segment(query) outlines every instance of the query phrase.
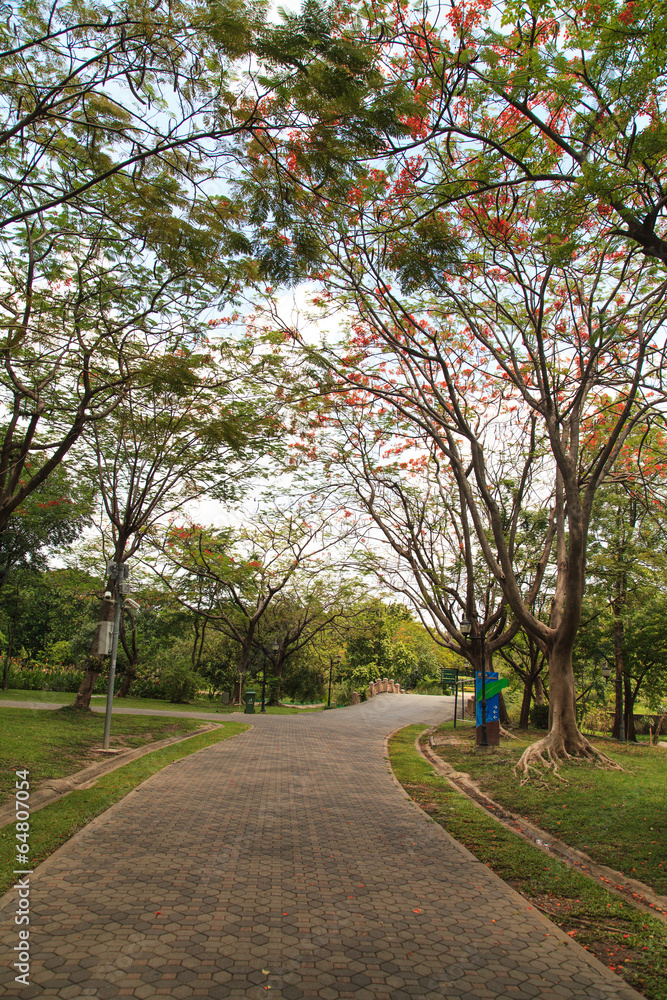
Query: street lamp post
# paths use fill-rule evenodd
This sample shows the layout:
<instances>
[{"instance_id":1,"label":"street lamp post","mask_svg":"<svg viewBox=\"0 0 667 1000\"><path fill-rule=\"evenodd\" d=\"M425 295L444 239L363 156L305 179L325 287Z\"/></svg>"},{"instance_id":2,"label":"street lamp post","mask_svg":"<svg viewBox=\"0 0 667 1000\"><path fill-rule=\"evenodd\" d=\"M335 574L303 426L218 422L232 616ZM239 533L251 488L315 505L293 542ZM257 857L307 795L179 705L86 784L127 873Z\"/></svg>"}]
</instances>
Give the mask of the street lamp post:
<instances>
[{"instance_id":1,"label":"street lamp post","mask_svg":"<svg viewBox=\"0 0 667 1000\"><path fill-rule=\"evenodd\" d=\"M330 672L329 681L328 698L327 709L331 709L331 699L332 677L334 661L337 665L341 662L341 658L340 654L330 655Z\"/></svg>"},{"instance_id":2,"label":"street lamp post","mask_svg":"<svg viewBox=\"0 0 667 1000\"><path fill-rule=\"evenodd\" d=\"M105 593L105 599L114 604L114 614L110 655L109 680L108 684L103 741L103 749L109 749L110 733L117 656L121 617L125 604L137 610L139 606L127 596L130 592L130 567L125 563L121 562L109 561L107 565L107 575L115 582L113 595L109 592L108 597Z\"/></svg>"},{"instance_id":3,"label":"street lamp post","mask_svg":"<svg viewBox=\"0 0 667 1000\"><path fill-rule=\"evenodd\" d=\"M482 687L481 710L482 708L481 743L481 747L488 747L487 719L486 712L486 671L484 634L476 635L471 634L472 630L472 622L465 617L461 620L460 628L461 634L467 639L481 642L481 667Z\"/></svg>"}]
</instances>

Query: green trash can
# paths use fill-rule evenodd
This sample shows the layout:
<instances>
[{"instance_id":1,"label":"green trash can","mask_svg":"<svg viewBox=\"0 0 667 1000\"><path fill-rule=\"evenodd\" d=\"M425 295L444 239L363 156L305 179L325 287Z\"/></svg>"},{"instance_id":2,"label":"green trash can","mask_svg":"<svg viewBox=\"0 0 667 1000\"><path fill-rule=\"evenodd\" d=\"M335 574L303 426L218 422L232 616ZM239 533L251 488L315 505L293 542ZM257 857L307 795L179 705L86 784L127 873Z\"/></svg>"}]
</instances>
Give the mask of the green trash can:
<instances>
[{"instance_id":1,"label":"green trash can","mask_svg":"<svg viewBox=\"0 0 667 1000\"><path fill-rule=\"evenodd\" d=\"M255 691L250 690L246 690L244 697L245 705L244 714L255 714L255 699L256 695Z\"/></svg>"}]
</instances>

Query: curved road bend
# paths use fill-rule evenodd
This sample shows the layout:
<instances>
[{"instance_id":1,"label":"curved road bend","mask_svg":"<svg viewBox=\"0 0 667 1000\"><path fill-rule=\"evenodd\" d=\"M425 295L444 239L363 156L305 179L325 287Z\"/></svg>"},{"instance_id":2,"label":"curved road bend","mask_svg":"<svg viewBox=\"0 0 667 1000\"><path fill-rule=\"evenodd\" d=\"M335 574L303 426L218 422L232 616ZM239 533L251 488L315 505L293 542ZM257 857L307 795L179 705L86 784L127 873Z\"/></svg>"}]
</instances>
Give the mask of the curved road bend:
<instances>
[{"instance_id":1,"label":"curved road bend","mask_svg":"<svg viewBox=\"0 0 667 1000\"><path fill-rule=\"evenodd\" d=\"M415 722L436 723L452 713L451 698L384 695L352 708L300 716L253 716L253 730L190 756L159 772L66 843L31 876L30 986L14 983L16 892L3 897L0 997L183 1000L188 997L307 1000L437 1000L538 997L542 1000L639 1000L639 995L550 923L411 803L394 781L383 758L383 737L400 726Z\"/></svg>"}]
</instances>

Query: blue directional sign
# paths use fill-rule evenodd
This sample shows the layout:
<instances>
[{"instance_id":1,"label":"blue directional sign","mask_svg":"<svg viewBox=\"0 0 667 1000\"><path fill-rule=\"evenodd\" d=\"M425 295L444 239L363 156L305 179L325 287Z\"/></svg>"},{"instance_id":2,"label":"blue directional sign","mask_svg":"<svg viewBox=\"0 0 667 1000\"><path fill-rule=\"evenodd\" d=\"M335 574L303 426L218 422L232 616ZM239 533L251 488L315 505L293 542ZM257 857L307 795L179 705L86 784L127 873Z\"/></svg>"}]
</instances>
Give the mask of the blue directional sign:
<instances>
[{"instance_id":1,"label":"blue directional sign","mask_svg":"<svg viewBox=\"0 0 667 1000\"><path fill-rule=\"evenodd\" d=\"M497 672L487 672L485 681L486 695L486 722L492 722L499 721L499 695L501 690L508 685L508 681L505 679L500 680ZM476 724L478 727L482 725L482 673L477 671L475 684L476 688Z\"/></svg>"}]
</instances>

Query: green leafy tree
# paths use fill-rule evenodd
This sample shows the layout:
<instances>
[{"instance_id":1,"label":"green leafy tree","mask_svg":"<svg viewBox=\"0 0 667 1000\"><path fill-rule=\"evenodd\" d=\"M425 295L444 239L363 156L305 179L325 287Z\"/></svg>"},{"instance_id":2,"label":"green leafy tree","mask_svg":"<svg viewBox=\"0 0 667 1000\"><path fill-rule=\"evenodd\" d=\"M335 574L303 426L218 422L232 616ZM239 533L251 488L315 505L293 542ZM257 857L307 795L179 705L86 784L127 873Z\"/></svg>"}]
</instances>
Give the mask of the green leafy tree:
<instances>
[{"instance_id":1,"label":"green leafy tree","mask_svg":"<svg viewBox=\"0 0 667 1000\"><path fill-rule=\"evenodd\" d=\"M52 474L91 423L105 420L131 387L150 391L171 353L173 378L178 379L179 350L191 350L201 331L202 310L226 305L248 281L282 270L279 261L266 258L251 237L265 226L261 209L232 194L231 182L243 163L269 163L279 136L304 145L335 177L342 157L351 158L365 145L375 151L386 128L398 128L392 103L369 95L382 78L377 66L379 44L373 33L357 36L336 31L347 12L309 2L303 14L268 25L264 3L196 0L87 3L76 0L55 4L32 0L12 5L0 27L0 268L0 404L7 415L0 441L0 533L15 510Z\"/></svg>"},{"instance_id":2,"label":"green leafy tree","mask_svg":"<svg viewBox=\"0 0 667 1000\"><path fill-rule=\"evenodd\" d=\"M484 212L497 196L517 204L533 199L540 228L536 236L556 253L568 253L580 243L577 232L591 217L663 265L667 260L667 244L664 237L666 148L663 139L662 109L665 99L664 11L649 0L604 0L601 4L568 6L544 0L481 4L476 0L429 4L419 1L392 6L381 2L372 4L370 17L385 26L394 80L410 78L422 104L412 121L415 145L420 147L421 168L414 172L408 157L416 158L414 148L396 161L395 174L405 171L419 178L416 193L427 202L425 214L464 203L472 213ZM425 169L426 162L437 165L436 171Z\"/></svg>"},{"instance_id":3,"label":"green leafy tree","mask_svg":"<svg viewBox=\"0 0 667 1000\"><path fill-rule=\"evenodd\" d=\"M665 570L665 545L666 539L664 461L666 443L662 428L647 425L635 435L614 478L599 494L593 511L588 572L590 581L586 612L588 620L582 640L582 648L594 662L602 657L610 664L615 678L615 709L612 735L618 739L622 730L626 739L635 739L633 713L635 701L642 691L655 704L665 689L665 645L658 622L664 611L666 589Z\"/></svg>"},{"instance_id":4,"label":"green leafy tree","mask_svg":"<svg viewBox=\"0 0 667 1000\"><path fill-rule=\"evenodd\" d=\"M224 376L222 369L211 371L212 356L192 353L188 355L187 379L172 384L167 357L164 384L151 393L133 393L102 422L90 426L90 473L96 478L110 545L104 554L118 564L132 557L159 523L205 493L230 500L252 468L259 452L265 447L273 433L273 414L251 400L242 372L242 348L234 354L234 371ZM82 684L73 706L86 710L103 665L94 642ZM130 642L124 629L124 651L127 658L126 677L131 682L137 663L136 630L129 614ZM104 601L100 613L100 622L112 619L115 605L112 601ZM115 579L109 578L106 588L118 598ZM246 378L255 385L256 372L253 368Z\"/></svg>"},{"instance_id":5,"label":"green leafy tree","mask_svg":"<svg viewBox=\"0 0 667 1000\"><path fill-rule=\"evenodd\" d=\"M423 681L439 682L439 673L441 666L452 664L450 659L421 625L415 621L408 607L399 603L388 604L378 598L362 606L359 621L351 638L347 640L345 647L345 660L338 673L354 685L362 688L377 678L387 677L401 682L402 686L413 688Z\"/></svg>"},{"instance_id":6,"label":"green leafy tree","mask_svg":"<svg viewBox=\"0 0 667 1000\"><path fill-rule=\"evenodd\" d=\"M57 555L62 557L86 526L90 524L94 501L94 487L77 476L72 475L66 465L60 465L40 487L30 494L22 506L17 509L0 536L0 588L4 585L11 570L20 567L43 571L47 567L49 556Z\"/></svg>"},{"instance_id":7,"label":"green leafy tree","mask_svg":"<svg viewBox=\"0 0 667 1000\"><path fill-rule=\"evenodd\" d=\"M163 582L186 608L238 645L236 698L240 701L244 678L259 655L272 656L274 672L280 676L282 663L324 629L343 619L346 613L341 601L342 589L333 585L329 553L349 537L349 530L337 525L334 517L311 503L298 505L286 512L276 503L253 515L253 525L232 530L206 530L194 525L183 527L173 526L162 541L162 559L157 569ZM274 639L279 643L277 655L272 649Z\"/></svg>"}]
</instances>

